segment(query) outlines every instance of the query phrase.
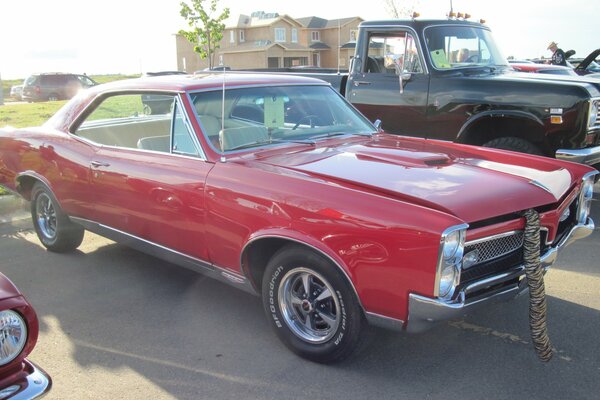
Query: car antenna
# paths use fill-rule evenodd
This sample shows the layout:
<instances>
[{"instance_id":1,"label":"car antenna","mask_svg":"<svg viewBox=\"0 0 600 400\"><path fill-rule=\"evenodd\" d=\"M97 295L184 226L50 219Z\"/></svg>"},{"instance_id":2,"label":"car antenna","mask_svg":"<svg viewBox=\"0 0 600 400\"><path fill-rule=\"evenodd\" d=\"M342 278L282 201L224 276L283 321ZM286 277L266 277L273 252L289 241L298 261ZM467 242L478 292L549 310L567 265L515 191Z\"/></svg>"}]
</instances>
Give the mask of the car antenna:
<instances>
[{"instance_id":1,"label":"car antenna","mask_svg":"<svg viewBox=\"0 0 600 400\"><path fill-rule=\"evenodd\" d=\"M219 141L220 145L221 155L220 162L226 162L224 151L224 133L225 127L224 129L225 106L225 81L226 69L223 62L223 57L222 53L219 57L219 65L222 69L223 73L222 88L222 94L221 117L221 130L219 133Z\"/></svg>"}]
</instances>

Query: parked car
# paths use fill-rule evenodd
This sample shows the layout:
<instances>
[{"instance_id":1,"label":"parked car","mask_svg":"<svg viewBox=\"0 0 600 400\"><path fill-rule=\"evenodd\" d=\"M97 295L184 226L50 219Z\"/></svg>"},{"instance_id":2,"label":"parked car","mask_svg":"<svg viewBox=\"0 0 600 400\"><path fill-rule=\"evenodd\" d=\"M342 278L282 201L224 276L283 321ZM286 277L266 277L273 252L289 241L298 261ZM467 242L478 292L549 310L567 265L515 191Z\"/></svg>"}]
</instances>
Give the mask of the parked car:
<instances>
[{"instance_id":1,"label":"parked car","mask_svg":"<svg viewBox=\"0 0 600 400\"><path fill-rule=\"evenodd\" d=\"M38 322L36 314L32 307L16 287L7 277L0 273L0 399L35 399L43 396L51 389L51 378L41 369L26 358L34 348L38 335Z\"/></svg>"},{"instance_id":2,"label":"parked car","mask_svg":"<svg viewBox=\"0 0 600 400\"><path fill-rule=\"evenodd\" d=\"M403 20L365 21L360 24L349 73L311 73L307 75L328 81L360 111L372 121L380 120L386 132L538 154L592 165L600 162L600 119L597 114L600 101L600 82L594 79L540 74L524 74L516 72L511 68L494 40L491 30L484 24L456 19L446 20L411 19ZM460 54L469 54L464 60L457 59Z\"/></svg>"},{"instance_id":3,"label":"parked car","mask_svg":"<svg viewBox=\"0 0 600 400\"><path fill-rule=\"evenodd\" d=\"M22 100L22 95L23 85L13 85L12 87L11 85L10 96L13 98L19 101Z\"/></svg>"},{"instance_id":4,"label":"parked car","mask_svg":"<svg viewBox=\"0 0 600 400\"><path fill-rule=\"evenodd\" d=\"M600 49L597 49L592 52L584 59L578 62L572 62L575 60L570 60L574 67L575 71L578 75L583 75L596 74L600 73L600 65L595 61L600 54Z\"/></svg>"},{"instance_id":5,"label":"parked car","mask_svg":"<svg viewBox=\"0 0 600 400\"><path fill-rule=\"evenodd\" d=\"M188 76L166 76L115 82L93 88L69 102L41 128L4 130L0 135L0 183L31 201L34 227L43 246L58 253L79 247L86 229L261 296L268 321L284 343L300 356L323 362L341 359L354 350L367 323L403 331L420 332L436 323L502 299L509 299L524 291L524 210L535 209L541 221L539 246L542 266L548 268L566 244L590 234L595 229L589 213L597 171L584 165L525 154L382 133L324 81L304 77L231 73ZM141 96L147 94L170 96L172 105L166 114L144 115Z\"/></svg>"},{"instance_id":6,"label":"parked car","mask_svg":"<svg viewBox=\"0 0 600 400\"><path fill-rule=\"evenodd\" d=\"M68 73L43 73L39 74L34 74L30 76L24 81L22 95L23 99L30 102L37 101L52 101L69 99L76 95L81 90L97 85L97 83L87 76Z\"/></svg>"},{"instance_id":7,"label":"parked car","mask_svg":"<svg viewBox=\"0 0 600 400\"><path fill-rule=\"evenodd\" d=\"M560 75L569 76L578 76L578 75L573 68L563 66L546 64L530 63L515 63L511 62L510 65L514 70L522 72L528 72L546 74Z\"/></svg>"}]
</instances>

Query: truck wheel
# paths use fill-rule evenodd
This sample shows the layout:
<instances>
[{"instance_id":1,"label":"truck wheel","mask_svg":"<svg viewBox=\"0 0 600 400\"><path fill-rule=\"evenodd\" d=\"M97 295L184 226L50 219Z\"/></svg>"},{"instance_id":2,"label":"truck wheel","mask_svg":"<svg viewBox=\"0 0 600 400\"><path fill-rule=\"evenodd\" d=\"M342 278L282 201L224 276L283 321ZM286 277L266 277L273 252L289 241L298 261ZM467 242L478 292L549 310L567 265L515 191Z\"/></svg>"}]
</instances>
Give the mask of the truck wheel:
<instances>
[{"instance_id":1,"label":"truck wheel","mask_svg":"<svg viewBox=\"0 0 600 400\"><path fill-rule=\"evenodd\" d=\"M514 137L500 137L487 142L482 145L485 147L487 147L505 150L509 150L524 153L536 155L543 155L542 151L539 148L528 141L520 138Z\"/></svg>"},{"instance_id":2,"label":"truck wheel","mask_svg":"<svg viewBox=\"0 0 600 400\"><path fill-rule=\"evenodd\" d=\"M38 182L33 186L32 195L31 209L33 224L39 239L42 243L49 251L58 252L66 252L74 250L81 244L84 234L84 230L82 226L75 224L69 220L68 216L63 212L51 191L42 183Z\"/></svg>"},{"instance_id":3,"label":"truck wheel","mask_svg":"<svg viewBox=\"0 0 600 400\"><path fill-rule=\"evenodd\" d=\"M359 303L344 276L327 260L315 253L297 245L288 245L277 252L268 263L263 279L262 292L263 304L267 317L279 338L287 347L300 356L313 361L324 363L339 361L350 355L358 346L362 339L362 328L365 321Z\"/></svg>"}]
</instances>

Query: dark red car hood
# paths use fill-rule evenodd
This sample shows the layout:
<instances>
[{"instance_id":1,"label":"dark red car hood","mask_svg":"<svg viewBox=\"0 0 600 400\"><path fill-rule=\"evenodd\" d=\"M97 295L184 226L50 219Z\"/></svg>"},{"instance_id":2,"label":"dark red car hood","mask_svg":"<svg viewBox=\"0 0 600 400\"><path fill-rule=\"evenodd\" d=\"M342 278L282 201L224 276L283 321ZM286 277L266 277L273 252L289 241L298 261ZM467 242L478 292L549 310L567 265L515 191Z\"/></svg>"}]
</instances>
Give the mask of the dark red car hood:
<instances>
[{"instance_id":1,"label":"dark red car hood","mask_svg":"<svg viewBox=\"0 0 600 400\"><path fill-rule=\"evenodd\" d=\"M333 182L342 182L360 186L365 190L389 196L449 213L467 222L477 221L556 202L567 193L574 179L573 173L554 160L429 140L406 138L389 135L376 135L373 140L326 147L318 147L294 153L262 155L261 161L281 167L303 172Z\"/></svg>"}]
</instances>

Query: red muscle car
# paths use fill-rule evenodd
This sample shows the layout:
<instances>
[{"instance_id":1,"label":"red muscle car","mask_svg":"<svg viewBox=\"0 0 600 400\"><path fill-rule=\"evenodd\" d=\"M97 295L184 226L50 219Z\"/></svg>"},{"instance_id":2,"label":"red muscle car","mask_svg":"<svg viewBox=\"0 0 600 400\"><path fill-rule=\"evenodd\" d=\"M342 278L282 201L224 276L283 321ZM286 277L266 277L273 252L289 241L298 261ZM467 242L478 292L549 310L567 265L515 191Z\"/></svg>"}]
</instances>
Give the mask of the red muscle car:
<instances>
[{"instance_id":1,"label":"red muscle car","mask_svg":"<svg viewBox=\"0 0 600 400\"><path fill-rule=\"evenodd\" d=\"M51 389L51 378L43 371L25 358L32 351L36 343L38 335L38 321L34 310L24 297L8 278L0 272L0 399L35 399L43 396Z\"/></svg>"},{"instance_id":2,"label":"red muscle car","mask_svg":"<svg viewBox=\"0 0 600 400\"><path fill-rule=\"evenodd\" d=\"M596 171L583 165L534 156L439 141L389 135L379 131L325 82L305 77L226 73L222 74L144 78L96 86L74 98L41 128L13 130L0 133L0 183L31 201L34 226L43 245L52 251L69 251L79 247L86 229L262 296L267 318L281 340L293 351L309 359L324 362L345 358L356 346L366 323L414 332L496 300L512 298L526 289L523 264L524 210L534 209L539 214L541 263L547 269L565 245L594 231L589 213ZM160 114L144 112L143 99L150 95L171 103Z\"/></svg>"}]
</instances>

